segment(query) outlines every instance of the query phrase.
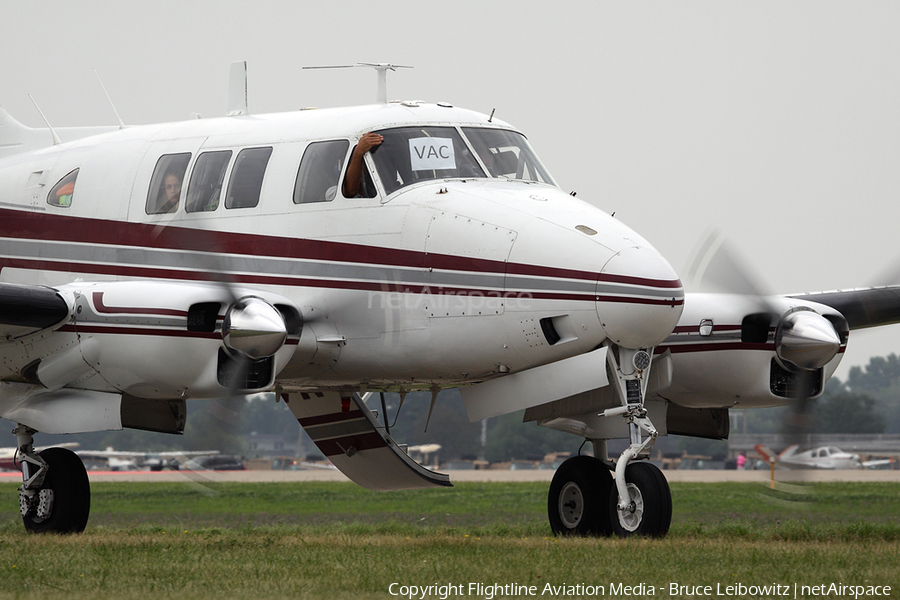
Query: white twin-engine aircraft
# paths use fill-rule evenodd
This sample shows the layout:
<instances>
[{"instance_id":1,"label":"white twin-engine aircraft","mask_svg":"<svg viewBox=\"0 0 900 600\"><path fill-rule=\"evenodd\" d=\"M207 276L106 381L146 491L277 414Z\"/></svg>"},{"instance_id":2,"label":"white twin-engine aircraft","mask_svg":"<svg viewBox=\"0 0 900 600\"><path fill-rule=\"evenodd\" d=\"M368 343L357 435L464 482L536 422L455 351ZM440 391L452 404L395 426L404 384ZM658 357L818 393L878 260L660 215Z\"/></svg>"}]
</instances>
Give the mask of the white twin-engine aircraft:
<instances>
[{"instance_id":1,"label":"white twin-engine aircraft","mask_svg":"<svg viewBox=\"0 0 900 600\"><path fill-rule=\"evenodd\" d=\"M398 447L362 392L460 388L472 421L525 409L525 419L590 440L594 455L572 457L557 470L548 494L549 521L555 534L664 536L670 526L672 505L666 478L646 460L656 437L667 433L727 439L729 408L779 405L818 395L840 361L850 330L900 320L900 294L893 288L766 298L733 292L685 294L678 274L650 243L607 213L560 190L521 132L498 119L443 103L401 102L252 116L239 101L225 118L119 128L26 128L0 108L0 416L13 422L23 473L19 504L27 531L82 532L89 516L90 489L81 459L67 449L33 450L33 433L71 433L130 428L182 433L188 400L275 390L321 450L352 481L379 490L451 485L448 476L423 468ZM630 445L613 463L606 441L630 437Z\"/></svg>"}]
</instances>

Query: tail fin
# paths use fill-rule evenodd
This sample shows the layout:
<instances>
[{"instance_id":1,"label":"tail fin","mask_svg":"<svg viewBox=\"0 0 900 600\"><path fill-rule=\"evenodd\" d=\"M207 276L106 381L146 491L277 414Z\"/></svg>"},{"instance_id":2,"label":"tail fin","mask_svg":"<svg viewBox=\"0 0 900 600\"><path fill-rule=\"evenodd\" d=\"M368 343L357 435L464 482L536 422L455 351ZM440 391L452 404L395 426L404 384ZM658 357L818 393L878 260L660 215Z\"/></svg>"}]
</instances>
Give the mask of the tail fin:
<instances>
[{"instance_id":1,"label":"tail fin","mask_svg":"<svg viewBox=\"0 0 900 600\"><path fill-rule=\"evenodd\" d=\"M59 141L54 138L54 132L49 128L32 128L22 124L13 117L4 109L0 106L0 159L20 153L33 151L52 146ZM66 127L54 128L62 142L66 142L100 134L117 131L120 127L100 126L89 126L87 127Z\"/></svg>"},{"instance_id":2,"label":"tail fin","mask_svg":"<svg viewBox=\"0 0 900 600\"><path fill-rule=\"evenodd\" d=\"M779 456L780 459L784 459L792 457L796 454L799 449L799 444L793 444L784 449Z\"/></svg>"},{"instance_id":3,"label":"tail fin","mask_svg":"<svg viewBox=\"0 0 900 600\"><path fill-rule=\"evenodd\" d=\"M52 145L53 141L49 131L30 128L24 125L11 116L7 111L0 106L0 158Z\"/></svg>"},{"instance_id":4,"label":"tail fin","mask_svg":"<svg viewBox=\"0 0 900 600\"><path fill-rule=\"evenodd\" d=\"M22 151L20 148L23 144L23 139L26 138L30 129L20 123L16 120L4 109L0 105L0 156L13 154Z\"/></svg>"},{"instance_id":5,"label":"tail fin","mask_svg":"<svg viewBox=\"0 0 900 600\"><path fill-rule=\"evenodd\" d=\"M757 451L763 458L766 462L773 463L778 461L778 455L767 446L764 444L758 444L754 446Z\"/></svg>"}]
</instances>

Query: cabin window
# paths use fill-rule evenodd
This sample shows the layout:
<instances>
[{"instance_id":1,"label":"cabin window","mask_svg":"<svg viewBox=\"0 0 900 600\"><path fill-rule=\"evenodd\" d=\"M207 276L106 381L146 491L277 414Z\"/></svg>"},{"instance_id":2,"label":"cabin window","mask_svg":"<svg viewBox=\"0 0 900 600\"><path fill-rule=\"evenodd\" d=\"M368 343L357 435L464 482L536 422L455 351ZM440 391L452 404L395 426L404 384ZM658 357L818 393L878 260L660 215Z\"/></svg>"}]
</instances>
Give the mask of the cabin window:
<instances>
[{"instance_id":1,"label":"cabin window","mask_svg":"<svg viewBox=\"0 0 900 600\"><path fill-rule=\"evenodd\" d=\"M465 135L492 177L496 177L545 183L556 185L533 151L524 136L513 131L488 128L462 128Z\"/></svg>"},{"instance_id":2,"label":"cabin window","mask_svg":"<svg viewBox=\"0 0 900 600\"><path fill-rule=\"evenodd\" d=\"M350 143L346 140L315 142L308 145L302 157L295 184L293 202L297 204L328 202L334 199L337 193L340 176Z\"/></svg>"},{"instance_id":3,"label":"cabin window","mask_svg":"<svg viewBox=\"0 0 900 600\"><path fill-rule=\"evenodd\" d=\"M229 150L222 151L206 152L199 155L192 172L187 194L185 207L187 212L196 212L213 211L218 207L222 190L226 170L233 153Z\"/></svg>"},{"instance_id":4,"label":"cabin window","mask_svg":"<svg viewBox=\"0 0 900 600\"><path fill-rule=\"evenodd\" d=\"M262 185L266 167L272 152L272 147L243 149L237 156L229 183L225 205L227 209L253 207L258 205Z\"/></svg>"},{"instance_id":5,"label":"cabin window","mask_svg":"<svg viewBox=\"0 0 900 600\"><path fill-rule=\"evenodd\" d=\"M191 153L180 153L176 154L164 155L158 160L152 177L146 205L146 214L162 214L176 211L180 200L182 185L187 167L191 157Z\"/></svg>"},{"instance_id":6,"label":"cabin window","mask_svg":"<svg viewBox=\"0 0 900 600\"><path fill-rule=\"evenodd\" d=\"M75 169L62 178L50 191L47 198L48 204L60 207L69 207L72 201L76 179L80 169Z\"/></svg>"},{"instance_id":7,"label":"cabin window","mask_svg":"<svg viewBox=\"0 0 900 600\"><path fill-rule=\"evenodd\" d=\"M449 127L406 127L379 131L384 137L383 143L370 151L382 183L389 194L405 186L422 181L451 178L485 177L484 172L455 128Z\"/></svg>"}]
</instances>

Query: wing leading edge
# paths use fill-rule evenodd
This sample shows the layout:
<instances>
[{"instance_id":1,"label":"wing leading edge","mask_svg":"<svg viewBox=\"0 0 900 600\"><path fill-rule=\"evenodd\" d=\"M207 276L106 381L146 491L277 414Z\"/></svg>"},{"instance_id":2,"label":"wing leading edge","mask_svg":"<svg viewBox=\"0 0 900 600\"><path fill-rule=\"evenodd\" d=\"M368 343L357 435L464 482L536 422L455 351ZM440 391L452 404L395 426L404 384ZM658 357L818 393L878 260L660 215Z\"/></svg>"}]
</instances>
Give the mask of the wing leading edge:
<instances>
[{"instance_id":1,"label":"wing leading edge","mask_svg":"<svg viewBox=\"0 0 900 600\"><path fill-rule=\"evenodd\" d=\"M70 316L70 307L64 298L54 289L47 287L0 283L0 339L16 338L55 326L63 323Z\"/></svg>"},{"instance_id":2,"label":"wing leading edge","mask_svg":"<svg viewBox=\"0 0 900 600\"><path fill-rule=\"evenodd\" d=\"M792 298L811 301L828 306L838 311L846 318L850 329L859 329L900 323L900 286L887 286L881 287L801 294L789 296Z\"/></svg>"}]
</instances>

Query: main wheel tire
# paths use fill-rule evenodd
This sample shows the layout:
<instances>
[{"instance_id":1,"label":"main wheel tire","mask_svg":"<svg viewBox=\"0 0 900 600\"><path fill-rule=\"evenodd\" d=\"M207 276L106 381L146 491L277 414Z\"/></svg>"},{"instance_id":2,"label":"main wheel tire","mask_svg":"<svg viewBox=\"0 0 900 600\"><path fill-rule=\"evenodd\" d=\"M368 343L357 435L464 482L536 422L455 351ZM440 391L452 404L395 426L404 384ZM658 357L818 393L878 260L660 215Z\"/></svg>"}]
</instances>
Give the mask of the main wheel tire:
<instances>
[{"instance_id":1,"label":"main wheel tire","mask_svg":"<svg viewBox=\"0 0 900 600\"><path fill-rule=\"evenodd\" d=\"M50 448L40 452L40 456L48 463L49 468L41 489L49 489L53 491L53 504L48 518L39 521L33 513L22 518L27 531L35 533L79 533L85 530L90 511L90 486L88 476L82 461L75 453L63 448Z\"/></svg>"},{"instance_id":2,"label":"main wheel tire","mask_svg":"<svg viewBox=\"0 0 900 600\"><path fill-rule=\"evenodd\" d=\"M609 469L598 459L588 456L577 456L568 459L560 465L553 477L548 496L548 515L552 531L556 535L609 536L613 533L608 511L608 500L613 485L613 481Z\"/></svg>"},{"instance_id":3,"label":"main wheel tire","mask_svg":"<svg viewBox=\"0 0 900 600\"><path fill-rule=\"evenodd\" d=\"M648 462L637 462L627 465L625 472L626 485L630 496L630 509L623 513L617 510L618 496L617 487L612 487L609 503L609 514L613 529L617 536L624 537L635 535L650 537L665 537L671 524L672 506L670 489L666 478L658 468Z\"/></svg>"}]
</instances>

